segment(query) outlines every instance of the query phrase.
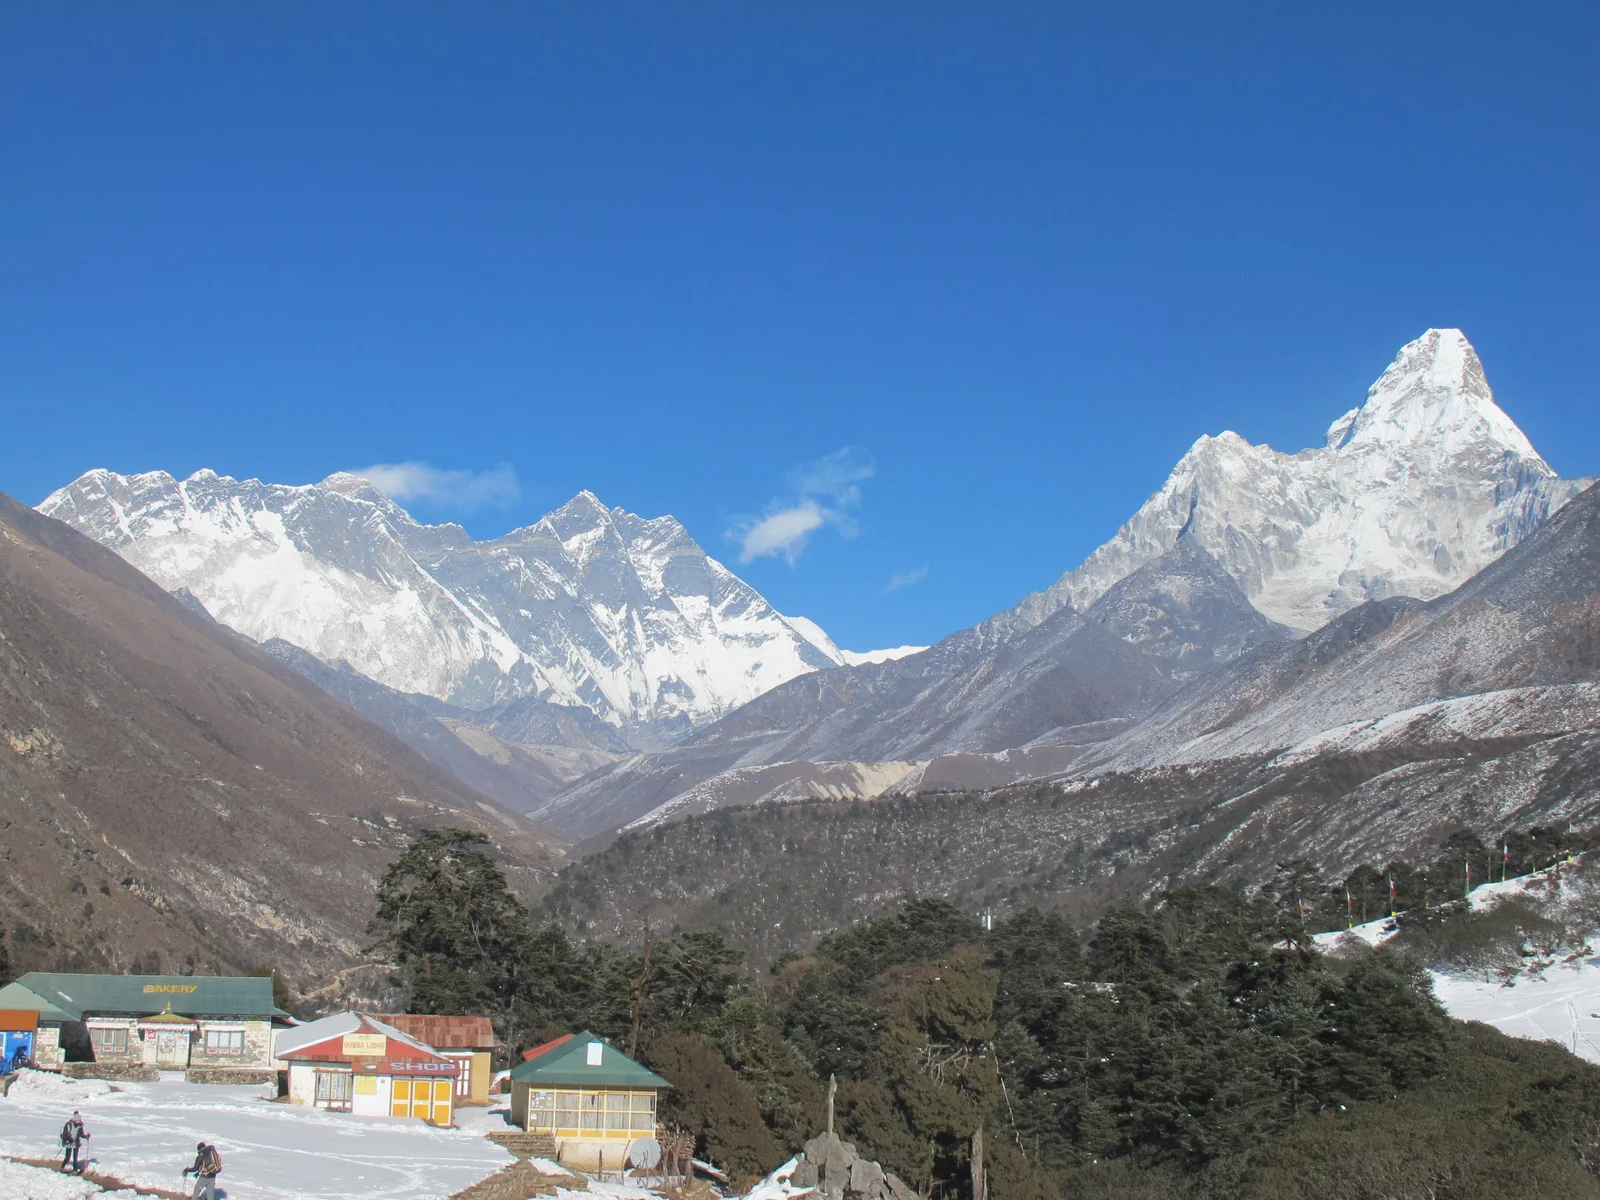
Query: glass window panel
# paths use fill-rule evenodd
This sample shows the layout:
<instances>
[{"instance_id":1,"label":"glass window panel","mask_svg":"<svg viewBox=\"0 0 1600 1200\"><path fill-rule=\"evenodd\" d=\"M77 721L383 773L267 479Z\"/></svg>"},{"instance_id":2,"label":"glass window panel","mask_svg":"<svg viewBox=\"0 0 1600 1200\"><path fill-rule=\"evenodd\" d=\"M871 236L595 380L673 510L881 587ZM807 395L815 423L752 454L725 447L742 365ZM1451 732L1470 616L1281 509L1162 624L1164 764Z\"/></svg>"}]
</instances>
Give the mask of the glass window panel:
<instances>
[{"instance_id":1,"label":"glass window panel","mask_svg":"<svg viewBox=\"0 0 1600 1200\"><path fill-rule=\"evenodd\" d=\"M582 1106L585 1110L596 1109L600 1109L603 1104L603 1093L582 1093Z\"/></svg>"},{"instance_id":2,"label":"glass window panel","mask_svg":"<svg viewBox=\"0 0 1600 1200\"><path fill-rule=\"evenodd\" d=\"M632 1094L632 1111L637 1112L653 1113L655 1109L655 1093L640 1092Z\"/></svg>"},{"instance_id":3,"label":"glass window panel","mask_svg":"<svg viewBox=\"0 0 1600 1200\"><path fill-rule=\"evenodd\" d=\"M539 1109L548 1109L554 1107L554 1094L549 1091L532 1091L529 1096L532 1107Z\"/></svg>"},{"instance_id":4,"label":"glass window panel","mask_svg":"<svg viewBox=\"0 0 1600 1200\"><path fill-rule=\"evenodd\" d=\"M554 1128L554 1112L547 1110L535 1110L530 1115L529 1127L533 1129L549 1130Z\"/></svg>"},{"instance_id":5,"label":"glass window panel","mask_svg":"<svg viewBox=\"0 0 1600 1200\"><path fill-rule=\"evenodd\" d=\"M653 1114L638 1112L631 1114L632 1130L637 1131L653 1131L655 1122Z\"/></svg>"},{"instance_id":6,"label":"glass window panel","mask_svg":"<svg viewBox=\"0 0 1600 1200\"><path fill-rule=\"evenodd\" d=\"M601 1129L601 1114L600 1110L585 1108L582 1113L581 1129L587 1131L597 1131Z\"/></svg>"},{"instance_id":7,"label":"glass window panel","mask_svg":"<svg viewBox=\"0 0 1600 1200\"><path fill-rule=\"evenodd\" d=\"M605 1105L608 1110L615 1111L627 1111L629 1107L629 1094L621 1092L605 1093Z\"/></svg>"}]
</instances>

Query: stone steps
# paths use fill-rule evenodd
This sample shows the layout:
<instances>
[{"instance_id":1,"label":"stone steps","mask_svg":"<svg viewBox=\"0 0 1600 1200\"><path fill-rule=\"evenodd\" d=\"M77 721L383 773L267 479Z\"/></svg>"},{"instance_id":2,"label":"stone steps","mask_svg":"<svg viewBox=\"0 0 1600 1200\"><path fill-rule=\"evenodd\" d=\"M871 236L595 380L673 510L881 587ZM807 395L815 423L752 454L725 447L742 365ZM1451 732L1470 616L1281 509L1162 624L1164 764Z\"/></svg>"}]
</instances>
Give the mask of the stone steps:
<instances>
[{"instance_id":1,"label":"stone steps","mask_svg":"<svg viewBox=\"0 0 1600 1200\"><path fill-rule=\"evenodd\" d=\"M520 1158L538 1157L554 1159L557 1149L553 1135L545 1132L503 1131L494 1131L485 1135L493 1142Z\"/></svg>"}]
</instances>

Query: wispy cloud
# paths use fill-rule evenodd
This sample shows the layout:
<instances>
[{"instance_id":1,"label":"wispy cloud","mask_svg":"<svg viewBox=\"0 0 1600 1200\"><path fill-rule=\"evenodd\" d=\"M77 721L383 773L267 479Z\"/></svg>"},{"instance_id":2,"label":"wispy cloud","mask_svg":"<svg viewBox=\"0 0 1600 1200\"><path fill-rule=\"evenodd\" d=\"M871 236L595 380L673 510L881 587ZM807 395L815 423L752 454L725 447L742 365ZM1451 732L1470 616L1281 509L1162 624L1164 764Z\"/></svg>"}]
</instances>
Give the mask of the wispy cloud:
<instances>
[{"instance_id":1,"label":"wispy cloud","mask_svg":"<svg viewBox=\"0 0 1600 1200\"><path fill-rule=\"evenodd\" d=\"M522 493L514 468L506 462L488 470L444 469L417 460L393 464L378 464L349 472L366 479L389 498L399 503L422 500L444 507L467 511L490 507L505 507L517 501Z\"/></svg>"},{"instance_id":2,"label":"wispy cloud","mask_svg":"<svg viewBox=\"0 0 1600 1200\"><path fill-rule=\"evenodd\" d=\"M894 574L883 589L885 595L905 587L913 586L925 580L929 573L929 567L924 564L908 571Z\"/></svg>"},{"instance_id":3,"label":"wispy cloud","mask_svg":"<svg viewBox=\"0 0 1600 1200\"><path fill-rule=\"evenodd\" d=\"M876 467L869 455L857 448L849 447L795 468L788 473L786 494L773 500L762 517L738 520L727 535L740 543L740 561L746 563L760 557L773 556L794 564L816 530L831 526L843 537L854 537L859 529L855 514L860 504L860 484L874 475Z\"/></svg>"}]
</instances>

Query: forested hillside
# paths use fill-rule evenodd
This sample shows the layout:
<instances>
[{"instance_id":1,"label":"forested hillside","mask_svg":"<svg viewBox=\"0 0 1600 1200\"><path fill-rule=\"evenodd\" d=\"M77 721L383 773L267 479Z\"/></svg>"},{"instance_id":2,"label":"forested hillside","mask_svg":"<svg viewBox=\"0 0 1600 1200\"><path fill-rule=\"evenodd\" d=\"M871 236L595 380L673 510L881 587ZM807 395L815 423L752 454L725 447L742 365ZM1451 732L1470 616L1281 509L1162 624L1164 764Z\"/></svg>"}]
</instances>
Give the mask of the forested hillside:
<instances>
[{"instance_id":1,"label":"forested hillside","mask_svg":"<svg viewBox=\"0 0 1600 1200\"><path fill-rule=\"evenodd\" d=\"M840 1134L930 1197L968 1197L970 1135L983 1129L994 1198L1077 1196L1362 1198L1375 1197L1600 1196L1600 1071L1553 1046L1514 1042L1486 1028L1451 1022L1434 1000L1420 959L1394 950L1351 947L1332 957L1317 952L1288 873L1249 893L1221 886L1170 888L1145 903L1112 904L1084 937L1068 919L1023 906L990 927L943 900L912 900L755 971L719 930L661 935L629 948L597 940L581 946L557 925L538 926L509 894L484 843L469 834L427 833L384 878L375 932L388 943L416 1011L462 1006L492 1011L513 1048L583 1027L608 1037L672 1081L662 1119L695 1135L701 1153L743 1178L775 1168L821 1127L825 1085L837 1079Z\"/></svg>"}]
</instances>

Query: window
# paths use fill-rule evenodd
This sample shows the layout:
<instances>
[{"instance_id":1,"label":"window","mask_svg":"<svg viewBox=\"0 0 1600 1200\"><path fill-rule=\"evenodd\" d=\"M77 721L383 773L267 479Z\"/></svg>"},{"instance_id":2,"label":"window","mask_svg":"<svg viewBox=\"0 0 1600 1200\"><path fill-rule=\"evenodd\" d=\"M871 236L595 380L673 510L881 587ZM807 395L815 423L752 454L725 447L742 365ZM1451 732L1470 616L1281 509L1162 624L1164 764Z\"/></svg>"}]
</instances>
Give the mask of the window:
<instances>
[{"instance_id":1,"label":"window","mask_svg":"<svg viewBox=\"0 0 1600 1200\"><path fill-rule=\"evenodd\" d=\"M634 1092L632 1096L631 1129L636 1132L653 1133L655 1126L656 1095L651 1092Z\"/></svg>"},{"instance_id":2,"label":"window","mask_svg":"<svg viewBox=\"0 0 1600 1200\"><path fill-rule=\"evenodd\" d=\"M330 1108L348 1110L351 1102L352 1088L352 1075L344 1072L317 1071L316 1076L316 1104Z\"/></svg>"},{"instance_id":3,"label":"window","mask_svg":"<svg viewBox=\"0 0 1600 1200\"><path fill-rule=\"evenodd\" d=\"M629 1111L630 1095L625 1092L611 1092L605 1094L606 1122L607 1131L627 1131L629 1127Z\"/></svg>"},{"instance_id":4,"label":"window","mask_svg":"<svg viewBox=\"0 0 1600 1200\"><path fill-rule=\"evenodd\" d=\"M530 1090L528 1101L528 1129L533 1130L553 1130L555 1126L555 1093L547 1090Z\"/></svg>"},{"instance_id":5,"label":"window","mask_svg":"<svg viewBox=\"0 0 1600 1200\"><path fill-rule=\"evenodd\" d=\"M562 1092L557 1094L556 1127L564 1129L577 1129L579 1125L579 1094L575 1092Z\"/></svg>"},{"instance_id":6,"label":"window","mask_svg":"<svg viewBox=\"0 0 1600 1200\"><path fill-rule=\"evenodd\" d=\"M582 1093L580 1110L582 1131L598 1131L602 1130L603 1095L599 1093Z\"/></svg>"},{"instance_id":7,"label":"window","mask_svg":"<svg viewBox=\"0 0 1600 1200\"><path fill-rule=\"evenodd\" d=\"M107 1028L91 1027L89 1031L93 1050L97 1057L102 1053L109 1054L125 1054L128 1049L128 1030L124 1028Z\"/></svg>"},{"instance_id":8,"label":"window","mask_svg":"<svg viewBox=\"0 0 1600 1200\"><path fill-rule=\"evenodd\" d=\"M244 1052L243 1030L228 1030L208 1029L205 1034L205 1052L210 1055L239 1055Z\"/></svg>"}]
</instances>

